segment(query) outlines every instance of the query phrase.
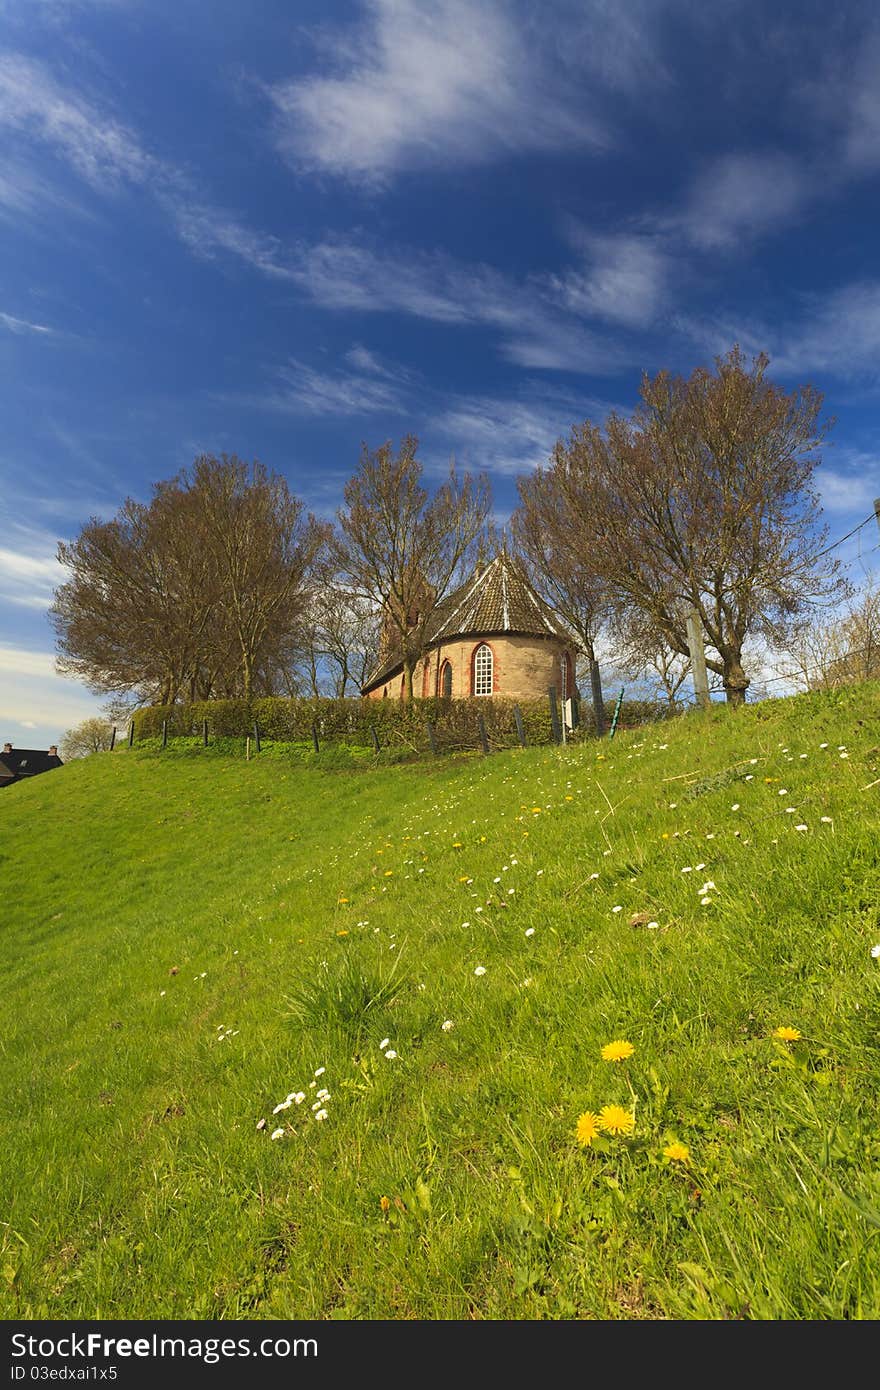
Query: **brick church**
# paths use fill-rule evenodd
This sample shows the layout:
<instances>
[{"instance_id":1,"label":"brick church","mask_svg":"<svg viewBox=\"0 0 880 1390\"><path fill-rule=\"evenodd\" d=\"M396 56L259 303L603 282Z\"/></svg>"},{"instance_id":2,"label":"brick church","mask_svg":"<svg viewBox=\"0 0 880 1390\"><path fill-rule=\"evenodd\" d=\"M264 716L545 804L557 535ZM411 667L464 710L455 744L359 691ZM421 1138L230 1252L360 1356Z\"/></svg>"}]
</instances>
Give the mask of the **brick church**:
<instances>
[{"instance_id":1,"label":"brick church","mask_svg":"<svg viewBox=\"0 0 880 1390\"><path fill-rule=\"evenodd\" d=\"M414 673L413 692L416 697L470 698L496 696L522 700L545 697L549 687L554 686L563 701L573 695L576 649L573 637L549 607L539 598L516 563L503 550L437 606L429 621L425 652ZM378 666L361 690L367 698L402 698L404 691L403 658L392 646L383 652Z\"/></svg>"}]
</instances>

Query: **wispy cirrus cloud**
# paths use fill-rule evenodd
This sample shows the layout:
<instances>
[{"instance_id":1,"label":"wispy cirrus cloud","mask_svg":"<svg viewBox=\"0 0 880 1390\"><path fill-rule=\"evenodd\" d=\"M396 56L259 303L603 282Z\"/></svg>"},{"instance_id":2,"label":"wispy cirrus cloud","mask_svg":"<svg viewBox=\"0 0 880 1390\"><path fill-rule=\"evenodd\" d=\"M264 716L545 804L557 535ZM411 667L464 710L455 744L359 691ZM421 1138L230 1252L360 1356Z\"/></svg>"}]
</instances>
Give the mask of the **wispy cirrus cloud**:
<instances>
[{"instance_id":1,"label":"wispy cirrus cloud","mask_svg":"<svg viewBox=\"0 0 880 1390\"><path fill-rule=\"evenodd\" d=\"M57 82L45 64L21 54L7 53L0 56L0 127L26 134L51 148L92 187L100 190L115 189L124 183L143 184L160 174L169 175L128 128L93 102Z\"/></svg>"},{"instance_id":2,"label":"wispy cirrus cloud","mask_svg":"<svg viewBox=\"0 0 880 1390\"><path fill-rule=\"evenodd\" d=\"M495 0L369 0L362 23L344 34L333 31L332 72L276 83L267 89L275 111L278 148L296 164L379 184L402 170L479 164L512 153L607 145L610 138L604 122L584 99L584 88L560 62L552 63L538 25L531 31L523 16Z\"/></svg>"},{"instance_id":3,"label":"wispy cirrus cloud","mask_svg":"<svg viewBox=\"0 0 880 1390\"><path fill-rule=\"evenodd\" d=\"M674 219L689 241L702 250L729 249L790 222L816 194L816 182L805 165L782 152L729 153L715 161L700 173L691 187L683 211Z\"/></svg>"},{"instance_id":4,"label":"wispy cirrus cloud","mask_svg":"<svg viewBox=\"0 0 880 1390\"><path fill-rule=\"evenodd\" d=\"M606 341L573 313L556 281L543 277L518 280L487 265L465 265L442 253L414 252L401 248L379 251L347 239L334 239L301 249L297 260L287 273L312 300L326 308L349 311L398 313L443 324L480 326L499 333L501 355L526 368L550 368L609 374L626 358L620 345Z\"/></svg>"},{"instance_id":5,"label":"wispy cirrus cloud","mask_svg":"<svg viewBox=\"0 0 880 1390\"><path fill-rule=\"evenodd\" d=\"M550 393L536 383L530 383L517 396L495 396L480 394L454 396L429 418L425 433L430 442L434 466L440 469L452 454L460 464L473 470L484 470L498 475L515 476L547 463L557 440L567 434L573 424L589 418L600 424L612 410L623 408L593 397L583 398L566 392Z\"/></svg>"},{"instance_id":6,"label":"wispy cirrus cloud","mask_svg":"<svg viewBox=\"0 0 880 1390\"><path fill-rule=\"evenodd\" d=\"M278 386L259 402L275 409L297 414L320 416L359 415L381 413L398 415L406 410L405 373L392 371L381 365L376 357L362 348L355 348L345 356L351 365L347 368L322 371L293 358L278 374Z\"/></svg>"},{"instance_id":7,"label":"wispy cirrus cloud","mask_svg":"<svg viewBox=\"0 0 880 1390\"><path fill-rule=\"evenodd\" d=\"M0 547L0 604L6 603L46 610L51 603L54 588L64 579L63 571L55 557L56 539L47 532L11 522L3 527L3 543Z\"/></svg>"},{"instance_id":8,"label":"wispy cirrus cloud","mask_svg":"<svg viewBox=\"0 0 880 1390\"><path fill-rule=\"evenodd\" d=\"M880 389L880 281L870 280L844 285L823 295L813 294L800 296L800 312L790 313L785 321L771 324L749 315L724 312L712 317L678 315L674 325L694 342L714 353L725 352L735 340L749 353L768 352L774 372L787 378L820 374L858 383L872 390Z\"/></svg>"},{"instance_id":9,"label":"wispy cirrus cloud","mask_svg":"<svg viewBox=\"0 0 880 1390\"><path fill-rule=\"evenodd\" d=\"M5 312L0 311L0 325L12 333L18 335L38 335L51 336L56 331L47 326L35 323L12 315Z\"/></svg>"},{"instance_id":10,"label":"wispy cirrus cloud","mask_svg":"<svg viewBox=\"0 0 880 1390\"><path fill-rule=\"evenodd\" d=\"M576 313L633 328L646 327L654 321L668 298L673 267L673 260L668 247L659 236L626 233L597 235L579 227L571 230L571 238L585 262L585 267L572 270L555 281L563 304Z\"/></svg>"}]
</instances>

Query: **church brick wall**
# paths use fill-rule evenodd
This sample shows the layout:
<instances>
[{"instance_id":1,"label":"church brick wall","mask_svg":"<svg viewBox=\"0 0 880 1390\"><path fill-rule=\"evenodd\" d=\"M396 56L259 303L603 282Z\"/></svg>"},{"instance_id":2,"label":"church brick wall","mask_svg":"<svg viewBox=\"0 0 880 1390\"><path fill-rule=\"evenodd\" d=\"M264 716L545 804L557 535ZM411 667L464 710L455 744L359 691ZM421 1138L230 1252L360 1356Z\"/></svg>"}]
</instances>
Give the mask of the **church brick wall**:
<instances>
[{"instance_id":1,"label":"church brick wall","mask_svg":"<svg viewBox=\"0 0 880 1390\"><path fill-rule=\"evenodd\" d=\"M474 652L484 641L493 651L493 693L506 698L527 700L544 697L551 685L562 691L562 663L565 653L569 652L572 672L575 664L575 652L563 642L533 637L503 636L456 638L430 650L416 668L413 684L414 695L432 697L440 693L438 686L439 672L447 659L452 667L452 698L470 698L472 691L472 666ZM399 672L368 694L370 698L382 698L387 688L388 698L399 698L401 691L401 676Z\"/></svg>"}]
</instances>

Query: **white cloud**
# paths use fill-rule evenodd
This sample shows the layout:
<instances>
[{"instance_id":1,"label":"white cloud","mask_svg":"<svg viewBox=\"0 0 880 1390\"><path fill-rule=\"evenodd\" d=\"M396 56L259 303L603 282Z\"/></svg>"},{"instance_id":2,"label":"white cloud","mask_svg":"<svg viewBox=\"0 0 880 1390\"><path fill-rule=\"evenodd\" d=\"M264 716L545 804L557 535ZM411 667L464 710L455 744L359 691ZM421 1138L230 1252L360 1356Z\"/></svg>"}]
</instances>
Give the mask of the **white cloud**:
<instances>
[{"instance_id":1,"label":"white cloud","mask_svg":"<svg viewBox=\"0 0 880 1390\"><path fill-rule=\"evenodd\" d=\"M781 153L751 154L727 154L702 173L693 185L680 223L687 237L701 250L725 249L739 245L744 238L752 238L773 230L791 220L802 209L814 190L806 170L790 157Z\"/></svg>"},{"instance_id":2,"label":"white cloud","mask_svg":"<svg viewBox=\"0 0 880 1390\"><path fill-rule=\"evenodd\" d=\"M874 500L880 493L880 454L865 453L852 450L828 450L835 459L842 453L845 457L846 470L836 469L823 463L816 471L816 483L820 492L824 509L833 514L850 515L869 515L873 510Z\"/></svg>"},{"instance_id":3,"label":"white cloud","mask_svg":"<svg viewBox=\"0 0 880 1390\"><path fill-rule=\"evenodd\" d=\"M767 352L771 360L771 373L789 378L814 379L820 376L857 382L875 391L880 385L880 281L863 281L845 285L824 295L801 295L799 313L790 314L786 321L773 324L725 312L713 317L679 315L674 326L711 353L724 353L737 341L748 353Z\"/></svg>"},{"instance_id":4,"label":"white cloud","mask_svg":"<svg viewBox=\"0 0 880 1390\"><path fill-rule=\"evenodd\" d=\"M667 252L656 238L629 234L599 236L581 232L575 238L588 263L587 271L572 272L558 280L562 302L574 312L635 328L648 326L655 320L665 301L671 262Z\"/></svg>"},{"instance_id":5,"label":"white cloud","mask_svg":"<svg viewBox=\"0 0 880 1390\"><path fill-rule=\"evenodd\" d=\"M367 0L367 19L358 32L333 36L337 73L278 83L269 90L276 112L279 149L298 164L377 183L399 170L475 164L516 151L539 151L608 143L602 122L585 110L584 89L558 63L550 73L541 57L541 27L531 31L499 0Z\"/></svg>"},{"instance_id":6,"label":"white cloud","mask_svg":"<svg viewBox=\"0 0 880 1390\"><path fill-rule=\"evenodd\" d=\"M124 182L143 185L160 172L160 165L140 144L134 135L120 123L81 96L58 85L45 65L21 54L8 53L0 56L0 127L30 135L54 149L87 183L100 190L114 189Z\"/></svg>"},{"instance_id":7,"label":"white cloud","mask_svg":"<svg viewBox=\"0 0 880 1390\"><path fill-rule=\"evenodd\" d=\"M64 579L64 573L54 556L56 540L46 533L12 523L4 526L4 545L0 546L0 603L11 603L45 610L51 604L53 589Z\"/></svg>"},{"instance_id":8,"label":"white cloud","mask_svg":"<svg viewBox=\"0 0 880 1390\"><path fill-rule=\"evenodd\" d=\"M362 414L382 412L400 414L405 408L399 384L384 370L378 373L373 365L365 371L322 372L294 359L279 374L280 387L261 402L277 409L316 416Z\"/></svg>"},{"instance_id":9,"label":"white cloud","mask_svg":"<svg viewBox=\"0 0 880 1390\"><path fill-rule=\"evenodd\" d=\"M12 736L12 725L41 733L42 737L28 741L42 747L58 741L64 731L84 719L99 713L99 701L75 682L59 676L55 673L53 654L48 652L0 644L0 670L4 674L0 690L0 740L21 741Z\"/></svg>"},{"instance_id":10,"label":"white cloud","mask_svg":"<svg viewBox=\"0 0 880 1390\"><path fill-rule=\"evenodd\" d=\"M539 465L546 465L556 441L569 433L572 424L590 418L600 424L614 407L610 402L534 391L519 398L506 398L481 395L455 397L430 420L425 430L438 468L453 454L462 467L511 476L529 471Z\"/></svg>"},{"instance_id":11,"label":"white cloud","mask_svg":"<svg viewBox=\"0 0 880 1390\"><path fill-rule=\"evenodd\" d=\"M19 335L29 334L46 335L53 335L53 330L49 327L18 318L5 312L0 311L0 324L14 334Z\"/></svg>"},{"instance_id":12,"label":"white cloud","mask_svg":"<svg viewBox=\"0 0 880 1390\"><path fill-rule=\"evenodd\" d=\"M608 374L627 360L622 348L602 339L578 319L566 305L558 281L540 278L517 280L487 265L464 265L441 253L414 252L401 247L379 252L350 240L337 239L302 247L289 273L302 290L319 305L332 310L399 313L444 324L482 326L500 333L502 355L521 366Z\"/></svg>"}]
</instances>

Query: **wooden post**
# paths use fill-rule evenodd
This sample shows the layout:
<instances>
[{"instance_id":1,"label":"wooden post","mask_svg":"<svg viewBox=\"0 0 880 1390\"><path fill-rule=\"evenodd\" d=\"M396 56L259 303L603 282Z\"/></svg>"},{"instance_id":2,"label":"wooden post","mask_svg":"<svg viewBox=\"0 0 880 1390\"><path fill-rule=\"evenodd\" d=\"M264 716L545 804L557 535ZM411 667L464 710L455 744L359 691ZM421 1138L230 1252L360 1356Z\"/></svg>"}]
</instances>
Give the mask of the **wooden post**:
<instances>
[{"instance_id":1,"label":"wooden post","mask_svg":"<svg viewBox=\"0 0 880 1390\"><path fill-rule=\"evenodd\" d=\"M117 732L116 725L112 726L110 744L109 751L113 751L115 746L116 736Z\"/></svg>"},{"instance_id":2,"label":"wooden post","mask_svg":"<svg viewBox=\"0 0 880 1390\"><path fill-rule=\"evenodd\" d=\"M128 746L131 748L134 742L135 729L134 720L132 719L129 726Z\"/></svg>"},{"instance_id":3,"label":"wooden post","mask_svg":"<svg viewBox=\"0 0 880 1390\"><path fill-rule=\"evenodd\" d=\"M558 707L556 686L550 686L548 692L553 741L559 745L562 741L562 730L560 716Z\"/></svg>"},{"instance_id":4,"label":"wooden post","mask_svg":"<svg viewBox=\"0 0 880 1390\"><path fill-rule=\"evenodd\" d=\"M481 712L478 716L478 725L482 747L484 755L489 755L490 749L484 717Z\"/></svg>"},{"instance_id":5,"label":"wooden post","mask_svg":"<svg viewBox=\"0 0 880 1390\"><path fill-rule=\"evenodd\" d=\"M692 676L696 700L701 707L706 708L711 704L704 650L701 620L696 609L692 609L687 616L687 636L691 662Z\"/></svg>"},{"instance_id":6,"label":"wooden post","mask_svg":"<svg viewBox=\"0 0 880 1390\"><path fill-rule=\"evenodd\" d=\"M165 749L167 745L167 719L163 719L162 724L162 748Z\"/></svg>"},{"instance_id":7,"label":"wooden post","mask_svg":"<svg viewBox=\"0 0 880 1390\"><path fill-rule=\"evenodd\" d=\"M208 720L204 718L202 732L203 744L206 748L209 742L208 727Z\"/></svg>"},{"instance_id":8,"label":"wooden post","mask_svg":"<svg viewBox=\"0 0 880 1390\"><path fill-rule=\"evenodd\" d=\"M598 661L591 659L589 663L592 700L596 733L598 737L602 737L605 731L605 714L600 671Z\"/></svg>"},{"instance_id":9,"label":"wooden post","mask_svg":"<svg viewBox=\"0 0 880 1390\"><path fill-rule=\"evenodd\" d=\"M432 753L436 755L438 751L434 726L429 720L426 724L426 728Z\"/></svg>"},{"instance_id":10,"label":"wooden post","mask_svg":"<svg viewBox=\"0 0 880 1390\"><path fill-rule=\"evenodd\" d=\"M313 722L312 727L312 734L314 750L316 754L320 752L317 724Z\"/></svg>"},{"instance_id":11,"label":"wooden post","mask_svg":"<svg viewBox=\"0 0 880 1390\"><path fill-rule=\"evenodd\" d=\"M253 727L253 734L255 751L258 755L261 750L260 735L257 721L255 721Z\"/></svg>"},{"instance_id":12,"label":"wooden post","mask_svg":"<svg viewBox=\"0 0 880 1390\"><path fill-rule=\"evenodd\" d=\"M380 744L377 732L374 726L371 726L370 731L371 736L375 752L380 752Z\"/></svg>"},{"instance_id":13,"label":"wooden post","mask_svg":"<svg viewBox=\"0 0 880 1390\"><path fill-rule=\"evenodd\" d=\"M250 736L246 736L246 760L250 761L250 745L251 741Z\"/></svg>"},{"instance_id":14,"label":"wooden post","mask_svg":"<svg viewBox=\"0 0 880 1390\"><path fill-rule=\"evenodd\" d=\"M609 733L609 739L613 738L617 727L620 713L624 696L624 688L622 688L617 699L613 715L611 727Z\"/></svg>"},{"instance_id":15,"label":"wooden post","mask_svg":"<svg viewBox=\"0 0 880 1390\"><path fill-rule=\"evenodd\" d=\"M526 738L523 720L520 708L517 703L513 709L513 714L519 743L521 747L526 747Z\"/></svg>"}]
</instances>

